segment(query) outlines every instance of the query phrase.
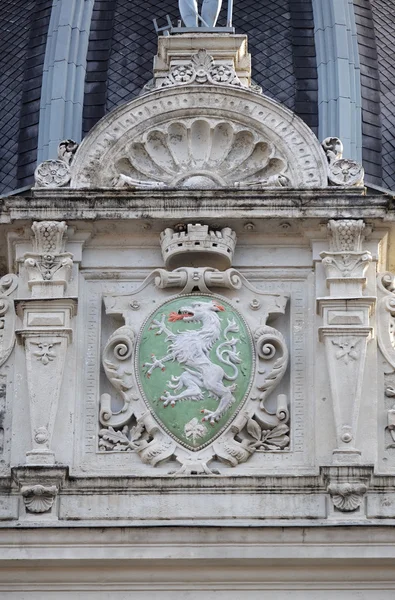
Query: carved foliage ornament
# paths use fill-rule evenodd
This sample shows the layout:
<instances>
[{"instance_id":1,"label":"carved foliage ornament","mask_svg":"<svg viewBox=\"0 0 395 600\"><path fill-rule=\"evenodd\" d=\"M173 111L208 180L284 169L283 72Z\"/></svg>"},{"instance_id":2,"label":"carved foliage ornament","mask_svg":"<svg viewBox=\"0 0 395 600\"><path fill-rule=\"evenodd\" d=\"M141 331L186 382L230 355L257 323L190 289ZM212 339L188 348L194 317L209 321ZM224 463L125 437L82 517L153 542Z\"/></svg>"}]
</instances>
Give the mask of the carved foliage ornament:
<instances>
[{"instance_id":1,"label":"carved foliage ornament","mask_svg":"<svg viewBox=\"0 0 395 600\"><path fill-rule=\"evenodd\" d=\"M199 84L224 85L243 86L237 76L234 68L229 65L216 64L212 56L208 54L206 50L202 49L192 56L190 62L178 65L172 67L169 74L165 80L160 83L158 87L165 87L175 85L186 85L195 83Z\"/></svg>"},{"instance_id":2,"label":"carved foliage ornament","mask_svg":"<svg viewBox=\"0 0 395 600\"><path fill-rule=\"evenodd\" d=\"M395 281L394 276L391 272L378 273L377 280L378 301L377 314L377 323L378 341L380 349L388 364L385 373L393 373L395 370Z\"/></svg>"},{"instance_id":3,"label":"carved foliage ornament","mask_svg":"<svg viewBox=\"0 0 395 600\"><path fill-rule=\"evenodd\" d=\"M109 339L104 350L103 363L106 375L121 397L124 404L120 410L113 412L111 395L102 394L100 420L103 427L99 433L101 450L136 452L144 462L152 465L171 459L180 462L180 474L211 472L208 463L216 457L229 466L236 466L258 451L285 451L289 445L289 414L286 396L280 395L277 400L277 410L272 414L265 406L266 398L283 377L288 363L288 350L280 332L264 323L268 316L284 313L287 297L281 294L265 294L255 289L234 269L224 272L203 268L191 269L181 268L171 272L159 270L151 274L138 290L125 296L106 296L105 301L107 314L123 314L127 324L116 331ZM212 293L208 287L212 282L226 291L224 296ZM260 311L251 308L251 302L258 297L262 307ZM182 286L181 294L174 296L168 288ZM235 289L239 298L237 306L232 299ZM163 298L157 296L161 289Z\"/></svg>"},{"instance_id":4,"label":"carved foliage ornament","mask_svg":"<svg viewBox=\"0 0 395 600\"><path fill-rule=\"evenodd\" d=\"M18 283L17 275L9 274L0 279L0 366L6 362L12 351L15 343L15 314L14 303L11 296L17 287Z\"/></svg>"},{"instance_id":5,"label":"carved foliage ornament","mask_svg":"<svg viewBox=\"0 0 395 600\"><path fill-rule=\"evenodd\" d=\"M386 446L387 449L391 448L395 448L395 405L387 410L387 424L386 428L388 431L392 440L391 443ZM394 399L395 395L395 388L392 386L387 386L385 390L385 397Z\"/></svg>"},{"instance_id":6,"label":"carved foliage ornament","mask_svg":"<svg viewBox=\"0 0 395 600\"><path fill-rule=\"evenodd\" d=\"M55 221L41 221L33 223L32 230L34 235L33 242L33 252L25 254L24 265L28 274L29 286L33 293L33 297L46 296L62 295L65 289L71 274L73 262L72 254L64 251L65 241L65 235L68 227L64 221L59 222Z\"/></svg>"},{"instance_id":7,"label":"carved foliage ornament","mask_svg":"<svg viewBox=\"0 0 395 600\"><path fill-rule=\"evenodd\" d=\"M365 224L363 220L347 219L330 220L327 227L329 236L330 252L322 252L320 255L326 272L327 282L338 279L359 279L360 283L364 283L365 274L372 257L370 251L362 251L362 243L364 239Z\"/></svg>"}]
</instances>

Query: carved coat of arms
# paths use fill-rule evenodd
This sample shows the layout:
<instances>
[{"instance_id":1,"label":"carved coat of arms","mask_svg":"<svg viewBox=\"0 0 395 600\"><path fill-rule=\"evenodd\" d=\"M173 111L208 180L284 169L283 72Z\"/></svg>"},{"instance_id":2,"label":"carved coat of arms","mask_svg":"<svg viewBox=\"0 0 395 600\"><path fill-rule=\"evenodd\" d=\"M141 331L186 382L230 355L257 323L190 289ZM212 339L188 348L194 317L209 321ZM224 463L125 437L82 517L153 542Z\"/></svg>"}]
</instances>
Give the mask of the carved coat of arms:
<instances>
[{"instance_id":1,"label":"carved coat of arms","mask_svg":"<svg viewBox=\"0 0 395 600\"><path fill-rule=\"evenodd\" d=\"M246 398L253 372L254 356L252 341L246 325L230 304L214 297L198 295L186 295L172 300L161 306L146 323L142 330L138 346L136 365L142 394L148 406L168 432L186 447L195 450L204 446L219 434L239 410Z\"/></svg>"},{"instance_id":2,"label":"carved coat of arms","mask_svg":"<svg viewBox=\"0 0 395 600\"><path fill-rule=\"evenodd\" d=\"M179 474L211 473L209 463L215 459L233 467L245 461L257 451L287 451L290 442L288 401L284 393L277 396L269 409L266 403L268 397L283 377L288 365L288 349L282 334L266 322L270 319L285 313L288 297L281 293L268 293L255 288L236 270L229 268L223 271L212 268L179 267L171 271L160 269L153 272L138 289L128 294L106 296L104 300L107 314L121 316L125 323L109 339L104 349L103 360L104 371L123 402L119 411L114 409L112 394L102 393L100 412L99 452L127 451L137 453L143 462L154 466L165 461L177 461L180 465Z\"/></svg>"}]
</instances>

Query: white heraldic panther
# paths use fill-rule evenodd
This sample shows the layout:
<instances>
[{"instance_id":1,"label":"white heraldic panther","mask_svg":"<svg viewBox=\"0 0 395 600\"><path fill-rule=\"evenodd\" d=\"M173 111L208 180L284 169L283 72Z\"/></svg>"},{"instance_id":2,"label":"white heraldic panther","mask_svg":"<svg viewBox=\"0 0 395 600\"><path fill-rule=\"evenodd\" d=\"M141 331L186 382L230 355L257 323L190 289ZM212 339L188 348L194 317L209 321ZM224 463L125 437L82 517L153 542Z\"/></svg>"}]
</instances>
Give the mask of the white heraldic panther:
<instances>
[{"instance_id":1,"label":"white heraldic panther","mask_svg":"<svg viewBox=\"0 0 395 600\"><path fill-rule=\"evenodd\" d=\"M165 407L169 405L174 406L177 401L186 400L200 401L204 399L204 389L208 392L211 397L219 401L218 408L214 411L203 409L203 421L209 421L213 424L221 418L235 401L234 393L237 384L225 385L223 381L235 381L239 373L237 364L241 362L236 346L240 339L233 337L228 337L231 332L238 333L239 327L234 319L228 319L228 323L223 333L224 341L217 346L215 354L219 362L228 367L229 374L219 364L215 364L210 357L210 352L216 342L220 341L221 335L221 321L218 314L226 309L214 300L192 302L190 306L183 306L177 313L173 312L169 314L168 321L173 322L181 321L191 323L202 323L202 328L173 332L165 324L166 314L162 315L161 319L152 321L150 329L157 329L156 335L165 334L169 343L167 355L159 359L153 354L151 363L146 363L142 366L147 367L146 376L150 377L155 368L160 368L165 371L165 363L170 361L177 362L184 367L183 373L179 376L172 376L166 385L174 392L166 391L161 398Z\"/></svg>"}]
</instances>

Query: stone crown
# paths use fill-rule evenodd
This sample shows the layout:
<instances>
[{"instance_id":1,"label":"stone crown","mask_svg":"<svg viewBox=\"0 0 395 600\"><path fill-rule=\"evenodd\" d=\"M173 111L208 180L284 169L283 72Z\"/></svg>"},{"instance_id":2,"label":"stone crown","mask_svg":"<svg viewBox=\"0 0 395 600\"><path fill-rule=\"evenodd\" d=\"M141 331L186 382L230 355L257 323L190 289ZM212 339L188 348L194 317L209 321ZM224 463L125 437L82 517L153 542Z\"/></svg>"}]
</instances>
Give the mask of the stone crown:
<instances>
[{"instance_id":1,"label":"stone crown","mask_svg":"<svg viewBox=\"0 0 395 600\"><path fill-rule=\"evenodd\" d=\"M188 224L182 229L178 231L168 228L163 231L160 239L163 259L167 268L173 269L187 264L198 267L202 265L225 269L231 266L237 238L235 232L227 226L221 230L214 230L207 225L195 224Z\"/></svg>"}]
</instances>

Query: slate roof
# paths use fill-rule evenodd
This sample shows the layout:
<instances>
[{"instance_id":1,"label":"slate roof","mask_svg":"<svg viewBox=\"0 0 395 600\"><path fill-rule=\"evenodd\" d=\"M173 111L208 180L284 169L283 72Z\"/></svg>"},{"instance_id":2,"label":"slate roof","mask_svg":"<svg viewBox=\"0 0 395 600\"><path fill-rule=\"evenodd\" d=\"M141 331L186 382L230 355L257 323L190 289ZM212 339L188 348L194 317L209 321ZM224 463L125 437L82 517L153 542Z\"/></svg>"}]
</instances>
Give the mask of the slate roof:
<instances>
[{"instance_id":1,"label":"slate roof","mask_svg":"<svg viewBox=\"0 0 395 600\"><path fill-rule=\"evenodd\" d=\"M363 150L362 155L367 181L381 186L382 178L382 161L381 154L382 150L381 135L380 100L380 90L376 40L370 0L354 0L354 6L357 28L361 78L362 112L362 140Z\"/></svg>"},{"instance_id":2,"label":"slate roof","mask_svg":"<svg viewBox=\"0 0 395 600\"><path fill-rule=\"evenodd\" d=\"M36 162L39 110L43 64L52 0L2 0L1 5L0 34L0 130L1 134L0 157L0 194L4 194L15 189L31 183Z\"/></svg>"},{"instance_id":3,"label":"slate roof","mask_svg":"<svg viewBox=\"0 0 395 600\"><path fill-rule=\"evenodd\" d=\"M34 1L27 2L23 0L15 1L3 0L1 13L0 54L0 129L1 133L0 156L0 194L12 189L16 181L20 108L23 86L26 55L29 38L31 16L35 5Z\"/></svg>"},{"instance_id":4,"label":"slate roof","mask_svg":"<svg viewBox=\"0 0 395 600\"><path fill-rule=\"evenodd\" d=\"M42 72L52 0L1 0L0 21L0 127L2 138L0 149L0 195L32 183L36 160ZM156 36L152 23L152 17L164 18L168 13L175 23L178 17L177 0L95 0L88 50L83 119L84 135L107 112L137 94L149 78L156 49ZM318 93L312 0L236 0L235 5L234 24L238 33L248 33L253 62L253 76L267 94L294 110L316 132L318 124ZM392 56L395 37L395 0L354 0L361 68L363 131L363 159L369 181L395 190L395 64Z\"/></svg>"},{"instance_id":5,"label":"slate roof","mask_svg":"<svg viewBox=\"0 0 395 600\"><path fill-rule=\"evenodd\" d=\"M89 47L85 93L84 126L85 133L107 112L136 96L151 77L152 71L152 61L157 49L157 40L152 21L156 16L160 22L164 22L167 13L175 24L179 16L176 0L147 0L143 3L131 0L119 0L115 3L96 0ZM317 125L317 80L312 9L310 0L239 0L235 5L233 22L238 33L248 33L254 80L263 87L263 92L294 110L314 129Z\"/></svg>"},{"instance_id":6,"label":"slate roof","mask_svg":"<svg viewBox=\"0 0 395 600\"><path fill-rule=\"evenodd\" d=\"M380 86L381 130L382 152L382 173L383 185L391 190L395 190L395 64L394 55L395 33L395 5L394 0L373 0L372 5L373 15L376 32L376 39L378 58L378 63Z\"/></svg>"}]
</instances>

